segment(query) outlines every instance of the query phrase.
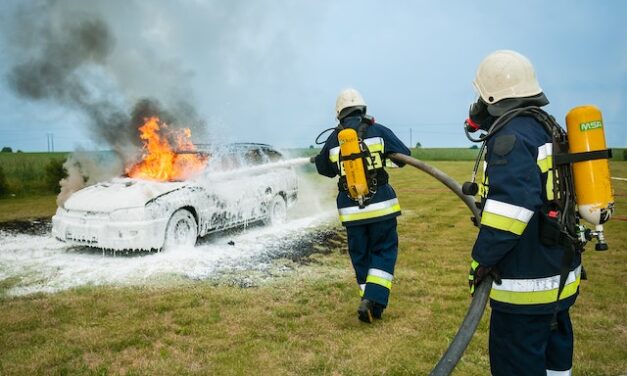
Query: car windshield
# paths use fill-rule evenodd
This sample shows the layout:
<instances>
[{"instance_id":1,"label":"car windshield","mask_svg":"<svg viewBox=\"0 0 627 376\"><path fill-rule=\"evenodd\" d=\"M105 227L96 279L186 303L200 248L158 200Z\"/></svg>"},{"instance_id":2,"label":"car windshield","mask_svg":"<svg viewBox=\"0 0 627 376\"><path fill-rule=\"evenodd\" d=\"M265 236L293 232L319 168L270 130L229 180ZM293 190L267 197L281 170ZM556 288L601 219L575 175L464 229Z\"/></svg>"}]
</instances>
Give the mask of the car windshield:
<instances>
[{"instance_id":1,"label":"car windshield","mask_svg":"<svg viewBox=\"0 0 627 376\"><path fill-rule=\"evenodd\" d=\"M276 162L282 159L282 154L268 145L262 144L230 144L225 146L210 148L204 145L198 145L197 149L199 153L204 153L209 156L208 165L208 169L226 171L248 166L262 165L268 163Z\"/></svg>"}]
</instances>

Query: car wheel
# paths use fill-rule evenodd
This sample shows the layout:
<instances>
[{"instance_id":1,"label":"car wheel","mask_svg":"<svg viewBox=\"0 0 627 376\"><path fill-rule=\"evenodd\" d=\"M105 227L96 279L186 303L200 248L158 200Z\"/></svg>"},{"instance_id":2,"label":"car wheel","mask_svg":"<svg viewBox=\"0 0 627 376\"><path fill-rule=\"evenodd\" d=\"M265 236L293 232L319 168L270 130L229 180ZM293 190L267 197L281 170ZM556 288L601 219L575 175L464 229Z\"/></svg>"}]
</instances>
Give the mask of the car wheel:
<instances>
[{"instance_id":1,"label":"car wheel","mask_svg":"<svg viewBox=\"0 0 627 376\"><path fill-rule=\"evenodd\" d=\"M268 210L268 217L264 221L265 224L278 224L285 223L287 218L287 205L285 199L280 195L276 195L272 200L269 205Z\"/></svg>"},{"instance_id":2,"label":"car wheel","mask_svg":"<svg viewBox=\"0 0 627 376\"><path fill-rule=\"evenodd\" d=\"M166 227L166 232L165 236L164 249L168 249L173 247L186 246L194 246L197 240L198 230L195 218L189 210L184 209L180 209L175 212L171 216Z\"/></svg>"}]
</instances>

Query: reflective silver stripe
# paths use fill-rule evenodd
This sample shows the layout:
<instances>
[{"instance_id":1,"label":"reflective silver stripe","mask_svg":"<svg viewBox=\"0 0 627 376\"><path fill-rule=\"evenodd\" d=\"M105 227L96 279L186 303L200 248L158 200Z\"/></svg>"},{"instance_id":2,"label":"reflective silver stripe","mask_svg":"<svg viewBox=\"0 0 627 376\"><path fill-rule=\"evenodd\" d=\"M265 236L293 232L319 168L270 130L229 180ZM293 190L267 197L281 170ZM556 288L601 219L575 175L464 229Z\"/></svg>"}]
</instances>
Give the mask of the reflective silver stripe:
<instances>
[{"instance_id":1,"label":"reflective silver stripe","mask_svg":"<svg viewBox=\"0 0 627 376\"><path fill-rule=\"evenodd\" d=\"M551 143L547 143L538 147L538 154L537 161L540 161L547 158L548 156L552 156L552 149L553 145Z\"/></svg>"},{"instance_id":2,"label":"reflective silver stripe","mask_svg":"<svg viewBox=\"0 0 627 376\"><path fill-rule=\"evenodd\" d=\"M368 146L379 144L383 146L384 146L384 139L380 137L370 137L372 138L367 138L362 141Z\"/></svg>"},{"instance_id":3,"label":"reflective silver stripe","mask_svg":"<svg viewBox=\"0 0 627 376\"><path fill-rule=\"evenodd\" d=\"M533 211L527 209L523 207L518 206L506 203L491 199L487 199L485 205L484 212L489 212L495 214L513 219L521 222L528 223L533 215Z\"/></svg>"},{"instance_id":4,"label":"reflective silver stripe","mask_svg":"<svg viewBox=\"0 0 627 376\"><path fill-rule=\"evenodd\" d=\"M366 287L366 284L359 284L359 287L362 292L364 292Z\"/></svg>"},{"instance_id":5,"label":"reflective silver stripe","mask_svg":"<svg viewBox=\"0 0 627 376\"><path fill-rule=\"evenodd\" d=\"M560 275L555 275L550 277L530 279L502 279L500 285L493 283L492 288L495 290L519 292L530 292L547 291L559 288L559 283ZM565 286L575 282L581 273L581 264L579 266L569 273L566 281Z\"/></svg>"},{"instance_id":6,"label":"reflective silver stripe","mask_svg":"<svg viewBox=\"0 0 627 376\"><path fill-rule=\"evenodd\" d=\"M339 159L340 147L338 146L339 147L335 147L329 150L329 160L334 163L338 161Z\"/></svg>"},{"instance_id":7,"label":"reflective silver stripe","mask_svg":"<svg viewBox=\"0 0 627 376\"><path fill-rule=\"evenodd\" d=\"M549 376L571 376L572 374L572 367L571 369L564 371L546 370L546 375Z\"/></svg>"},{"instance_id":8,"label":"reflective silver stripe","mask_svg":"<svg viewBox=\"0 0 627 376\"><path fill-rule=\"evenodd\" d=\"M393 280L393 275L389 273L379 269L372 268L368 270L368 275L373 276L375 276L391 281Z\"/></svg>"},{"instance_id":9,"label":"reflective silver stripe","mask_svg":"<svg viewBox=\"0 0 627 376\"><path fill-rule=\"evenodd\" d=\"M353 206L344 208L339 208L338 210L340 215L348 215L362 213L366 213L388 208L399 204L398 198L392 199L376 203L372 203L361 209L357 206Z\"/></svg>"},{"instance_id":10,"label":"reflective silver stripe","mask_svg":"<svg viewBox=\"0 0 627 376\"><path fill-rule=\"evenodd\" d=\"M546 143L546 144L539 146L538 149L537 164L541 171L543 173L547 172L552 166L552 143Z\"/></svg>"}]
</instances>

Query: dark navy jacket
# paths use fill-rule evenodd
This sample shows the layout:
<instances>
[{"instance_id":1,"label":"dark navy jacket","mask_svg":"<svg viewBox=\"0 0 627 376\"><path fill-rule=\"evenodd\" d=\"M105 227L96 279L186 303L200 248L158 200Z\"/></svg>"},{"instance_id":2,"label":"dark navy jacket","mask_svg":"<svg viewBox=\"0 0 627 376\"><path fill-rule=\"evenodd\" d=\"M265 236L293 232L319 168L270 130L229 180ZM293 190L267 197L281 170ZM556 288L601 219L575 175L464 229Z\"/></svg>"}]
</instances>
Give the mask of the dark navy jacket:
<instances>
[{"instance_id":1,"label":"dark navy jacket","mask_svg":"<svg viewBox=\"0 0 627 376\"><path fill-rule=\"evenodd\" d=\"M552 196L552 139L542 126L534 117L520 116L511 120L487 142L486 167L484 174L484 185L481 190L483 206L480 231L472 252L472 257L481 265L497 268L503 281L501 285L492 284L491 305L494 310L525 314L548 314L553 311L564 250L561 246L546 246L540 240L540 209L548 203L547 193ZM581 255L576 255L560 301L560 309L564 309L573 304L577 296L581 270Z\"/></svg>"},{"instance_id":2,"label":"dark navy jacket","mask_svg":"<svg viewBox=\"0 0 627 376\"><path fill-rule=\"evenodd\" d=\"M365 208L359 210L358 203L350 198L347 192L339 191L337 198L337 205L342 225L349 226L370 223L392 218L400 215L400 206L392 187L388 183L378 186L376 193ZM362 139L373 155L378 153L377 157L382 169L386 164L386 156L392 153L398 153L410 155L410 151L396 136L389 128L377 123L375 123L367 127ZM317 171L322 175L330 177L338 176L340 172L338 132L337 128L330 135L319 154L315 159ZM344 128L352 128L357 131L361 123L360 115L344 118L341 124ZM403 165L396 162L399 167Z\"/></svg>"}]
</instances>

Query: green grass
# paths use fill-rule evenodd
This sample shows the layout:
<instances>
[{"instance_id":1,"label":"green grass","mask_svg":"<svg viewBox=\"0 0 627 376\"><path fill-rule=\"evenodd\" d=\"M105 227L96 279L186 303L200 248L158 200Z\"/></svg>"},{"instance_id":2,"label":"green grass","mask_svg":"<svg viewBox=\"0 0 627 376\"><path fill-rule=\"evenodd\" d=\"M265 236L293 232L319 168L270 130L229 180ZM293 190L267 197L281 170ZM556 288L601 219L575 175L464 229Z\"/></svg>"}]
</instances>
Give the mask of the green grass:
<instances>
[{"instance_id":1,"label":"green grass","mask_svg":"<svg viewBox=\"0 0 627 376\"><path fill-rule=\"evenodd\" d=\"M104 375L108 374L161 375L195 374L234 375L422 375L428 373L453 337L468 305L467 278L469 255L476 233L468 218L469 213L456 197L427 175L408 167L389 171L404 211L399 220L400 250L390 304L384 319L372 325L360 324L355 313L359 300L345 246L333 246L329 255L314 255L308 266L292 265L298 272L259 287L246 289L200 281L189 281L182 285L158 288L84 287L51 295L43 294L11 298L2 293L20 281L0 280L0 374L51 374ZM575 335L575 373L579 375L619 375L627 372L626 299L627 226L625 221L613 220L605 228L611 251L599 253L590 246L583 257L590 280L582 282L582 292L572 312ZM489 370L486 314L454 375L486 375ZM469 174L472 162L434 162L436 166L462 182ZM617 202L617 215L623 217L627 199L627 182L613 181ZM612 162L613 176L627 176L627 162Z\"/></svg>"},{"instance_id":2,"label":"green grass","mask_svg":"<svg viewBox=\"0 0 627 376\"><path fill-rule=\"evenodd\" d=\"M51 193L46 180L46 166L52 159L59 160L64 160L69 153L0 153L0 165L6 177L9 192L14 195L25 196L34 194Z\"/></svg>"},{"instance_id":3,"label":"green grass","mask_svg":"<svg viewBox=\"0 0 627 376\"><path fill-rule=\"evenodd\" d=\"M418 159L426 161L474 161L479 150L478 149L462 148L411 148L411 155ZM320 151L319 147L314 149L288 149L289 155L300 156L311 156L316 154ZM627 148L612 148L613 154L612 161L622 161L627 160Z\"/></svg>"},{"instance_id":4,"label":"green grass","mask_svg":"<svg viewBox=\"0 0 627 376\"><path fill-rule=\"evenodd\" d=\"M14 195L25 197L33 195L45 195L51 193L51 182L46 180L46 165L52 160L59 160L63 161L71 154L66 152L48 153L0 153L0 167L4 173L8 187L9 196ZM412 148L412 157L427 161L471 161L475 159L478 151L477 149L459 148ZM315 155L320 149L299 148L286 150L288 156L298 157ZM621 148L613 148L613 161L627 160L627 149ZM112 152L95 152L94 154L103 164L112 159Z\"/></svg>"},{"instance_id":5,"label":"green grass","mask_svg":"<svg viewBox=\"0 0 627 376\"><path fill-rule=\"evenodd\" d=\"M56 199L56 194L50 194L46 195L31 195L27 197L20 196L10 197L0 200L0 222L3 222L15 220L24 220L38 218L51 217L55 212L57 208Z\"/></svg>"}]
</instances>

